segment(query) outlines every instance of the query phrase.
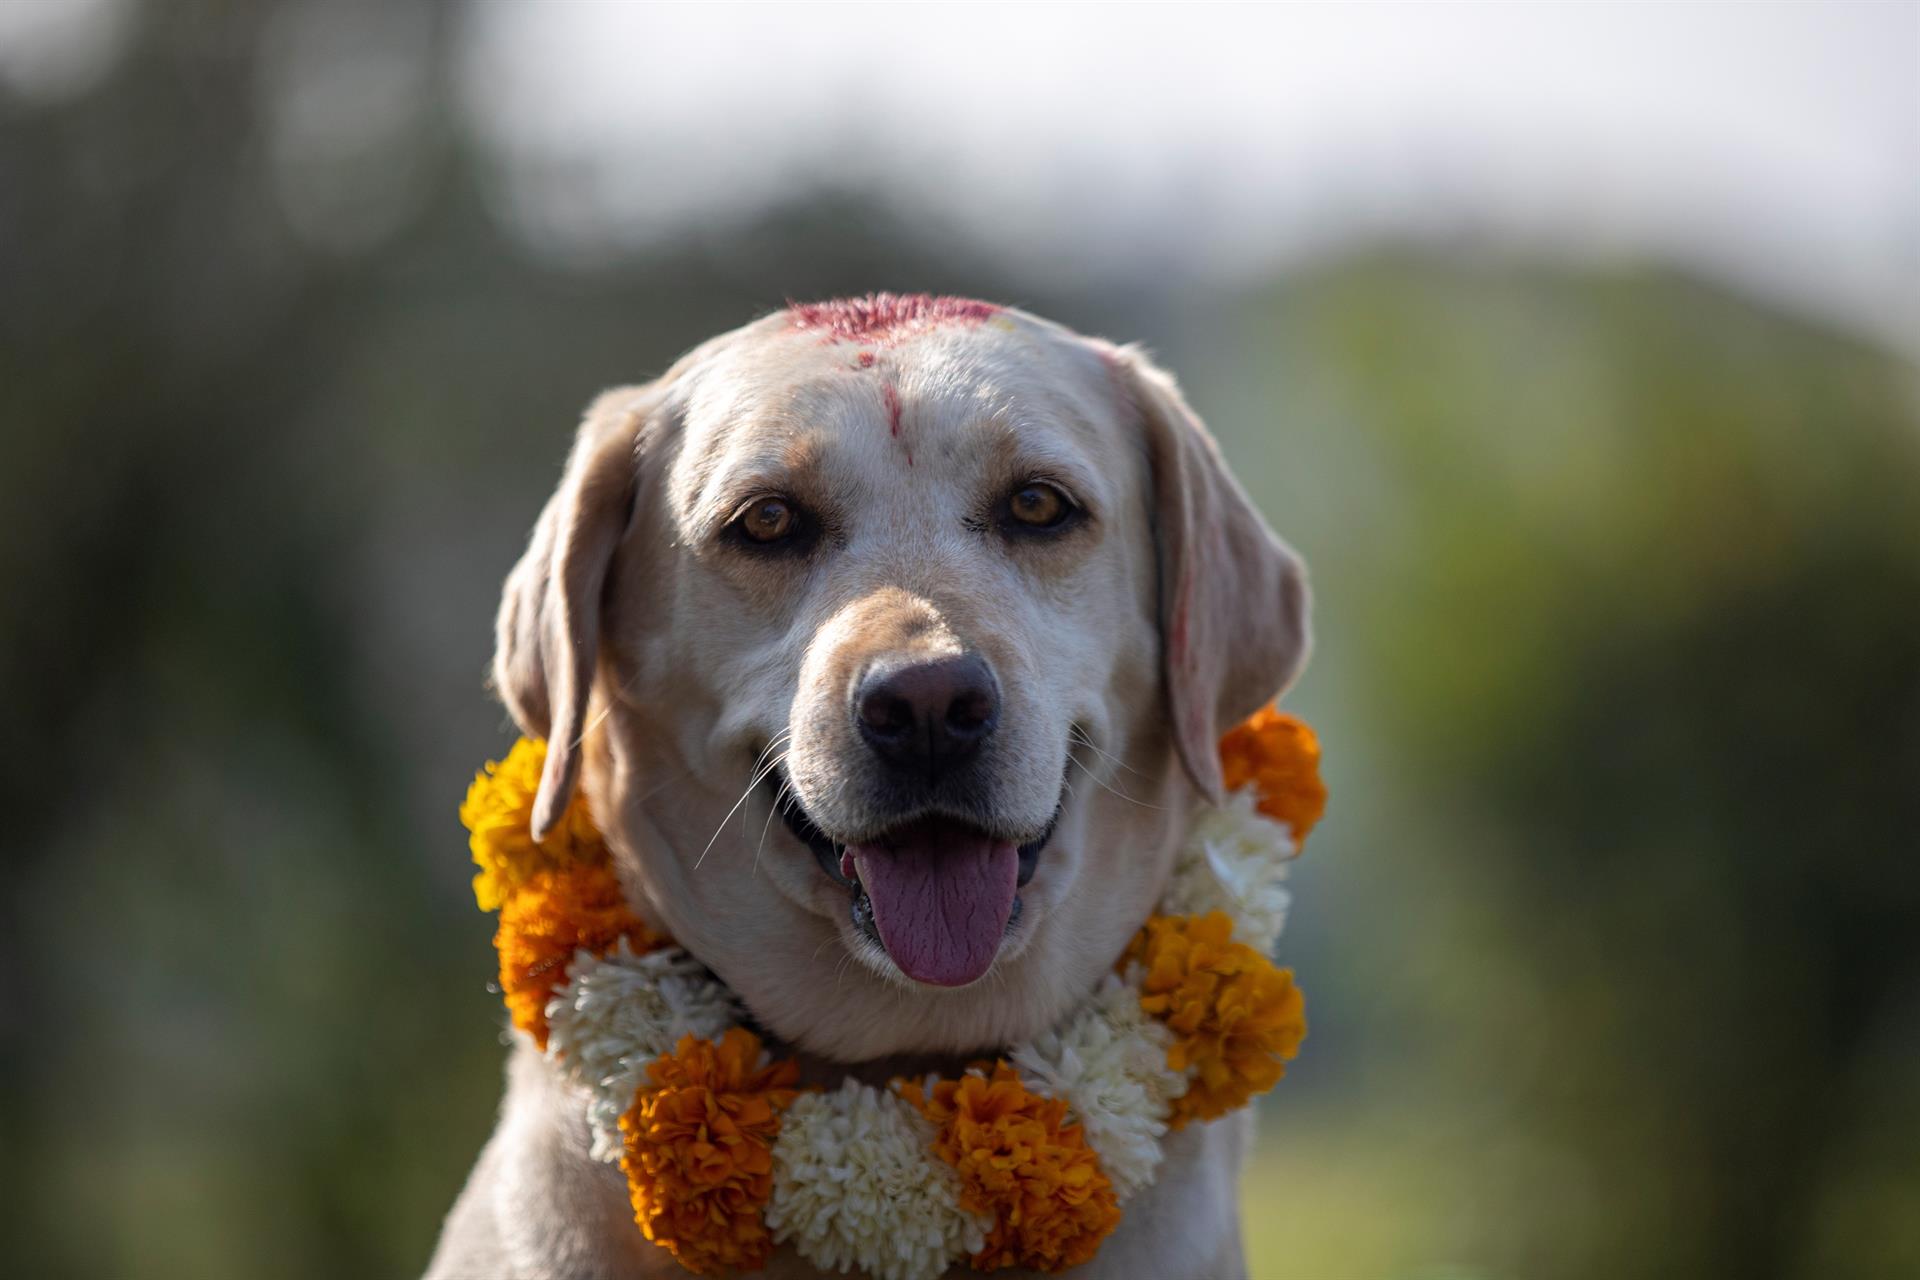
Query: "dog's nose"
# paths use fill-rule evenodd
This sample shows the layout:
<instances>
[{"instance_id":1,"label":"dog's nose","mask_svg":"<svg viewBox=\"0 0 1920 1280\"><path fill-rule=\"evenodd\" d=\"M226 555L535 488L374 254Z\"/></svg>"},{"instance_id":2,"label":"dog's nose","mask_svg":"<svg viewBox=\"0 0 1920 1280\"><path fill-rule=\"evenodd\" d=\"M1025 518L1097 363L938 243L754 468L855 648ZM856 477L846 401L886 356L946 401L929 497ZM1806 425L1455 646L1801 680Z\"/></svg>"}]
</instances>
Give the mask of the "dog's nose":
<instances>
[{"instance_id":1,"label":"dog's nose","mask_svg":"<svg viewBox=\"0 0 1920 1280\"><path fill-rule=\"evenodd\" d=\"M894 767L935 776L970 756L996 728L999 706L997 685L986 661L975 655L962 655L880 671L864 677L854 697L854 720L863 739L884 760Z\"/></svg>"}]
</instances>

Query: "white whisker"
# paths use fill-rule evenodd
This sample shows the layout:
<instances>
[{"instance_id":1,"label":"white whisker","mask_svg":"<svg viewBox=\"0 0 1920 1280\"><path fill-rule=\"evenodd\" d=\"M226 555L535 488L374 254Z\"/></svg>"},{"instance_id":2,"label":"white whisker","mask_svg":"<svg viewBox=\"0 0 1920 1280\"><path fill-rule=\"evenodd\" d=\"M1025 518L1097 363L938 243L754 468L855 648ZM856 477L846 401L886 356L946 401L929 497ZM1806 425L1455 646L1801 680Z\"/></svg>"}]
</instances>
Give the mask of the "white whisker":
<instances>
[{"instance_id":1,"label":"white whisker","mask_svg":"<svg viewBox=\"0 0 1920 1280\"><path fill-rule=\"evenodd\" d=\"M1164 807L1148 803L1126 794L1103 780L1070 752L1068 758L1071 763L1078 765L1093 783L1116 797L1128 802L1150 810L1163 811ZM1070 790L1070 779L1068 783Z\"/></svg>"},{"instance_id":2,"label":"white whisker","mask_svg":"<svg viewBox=\"0 0 1920 1280\"><path fill-rule=\"evenodd\" d=\"M1138 777L1144 776L1124 763L1124 761L1101 748L1077 725L1072 725L1069 730L1071 736L1080 743L1117 768Z\"/></svg>"},{"instance_id":3,"label":"white whisker","mask_svg":"<svg viewBox=\"0 0 1920 1280\"><path fill-rule=\"evenodd\" d=\"M779 812L790 789L788 781L783 777L768 812L754 857L752 874L757 874L758 863L773 819ZM781 757L775 762L777 766L784 763L787 753L782 753Z\"/></svg>"},{"instance_id":4,"label":"white whisker","mask_svg":"<svg viewBox=\"0 0 1920 1280\"><path fill-rule=\"evenodd\" d=\"M694 870L698 869L732 818L760 784L785 759L783 754L780 759L761 770L756 760L756 770L742 793L724 817L694 865ZM763 751L758 760L764 760L769 751Z\"/></svg>"},{"instance_id":5,"label":"white whisker","mask_svg":"<svg viewBox=\"0 0 1920 1280\"><path fill-rule=\"evenodd\" d=\"M645 802L669 787L694 776L693 770L683 770L643 792L638 798L638 802Z\"/></svg>"},{"instance_id":6,"label":"white whisker","mask_svg":"<svg viewBox=\"0 0 1920 1280\"><path fill-rule=\"evenodd\" d=\"M816 947L815 951L810 958L810 962L818 960L820 951L834 942L838 941L838 935L835 933L829 935L820 945Z\"/></svg>"}]
</instances>

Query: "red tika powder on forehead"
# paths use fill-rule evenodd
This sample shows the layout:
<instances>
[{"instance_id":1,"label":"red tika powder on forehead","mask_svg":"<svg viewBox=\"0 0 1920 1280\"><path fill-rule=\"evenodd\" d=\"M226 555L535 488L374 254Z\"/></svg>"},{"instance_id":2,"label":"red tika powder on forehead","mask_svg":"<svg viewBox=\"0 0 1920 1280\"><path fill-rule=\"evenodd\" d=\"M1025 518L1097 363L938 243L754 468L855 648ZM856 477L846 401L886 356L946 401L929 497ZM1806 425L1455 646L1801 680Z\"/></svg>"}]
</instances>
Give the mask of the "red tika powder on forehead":
<instances>
[{"instance_id":1,"label":"red tika powder on forehead","mask_svg":"<svg viewBox=\"0 0 1920 1280\"><path fill-rule=\"evenodd\" d=\"M886 341L947 324L977 325L1000 313L1001 308L992 304L959 297L913 294L901 295L883 292L856 298L845 298L816 303L789 303L788 314L795 330L819 332L825 341Z\"/></svg>"}]
</instances>

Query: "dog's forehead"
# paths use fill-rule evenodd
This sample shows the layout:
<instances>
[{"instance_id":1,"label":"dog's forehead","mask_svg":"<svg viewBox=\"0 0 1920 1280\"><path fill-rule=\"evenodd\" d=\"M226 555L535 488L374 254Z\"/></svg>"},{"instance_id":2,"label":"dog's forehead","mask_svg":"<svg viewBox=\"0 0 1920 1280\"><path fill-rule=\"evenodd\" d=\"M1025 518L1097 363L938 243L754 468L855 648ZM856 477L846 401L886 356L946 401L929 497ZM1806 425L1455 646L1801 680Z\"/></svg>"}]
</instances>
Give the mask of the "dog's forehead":
<instances>
[{"instance_id":1,"label":"dog's forehead","mask_svg":"<svg viewBox=\"0 0 1920 1280\"><path fill-rule=\"evenodd\" d=\"M1071 444L1090 451L1106 447L1126 407L1101 349L1067 330L1020 312L956 300L933 300L955 304L950 310L913 312L905 321L847 303L792 308L741 330L708 359L688 382L683 419L689 453L711 466L743 462L790 465L857 448L862 459L914 470L1017 441L1036 446Z\"/></svg>"}]
</instances>

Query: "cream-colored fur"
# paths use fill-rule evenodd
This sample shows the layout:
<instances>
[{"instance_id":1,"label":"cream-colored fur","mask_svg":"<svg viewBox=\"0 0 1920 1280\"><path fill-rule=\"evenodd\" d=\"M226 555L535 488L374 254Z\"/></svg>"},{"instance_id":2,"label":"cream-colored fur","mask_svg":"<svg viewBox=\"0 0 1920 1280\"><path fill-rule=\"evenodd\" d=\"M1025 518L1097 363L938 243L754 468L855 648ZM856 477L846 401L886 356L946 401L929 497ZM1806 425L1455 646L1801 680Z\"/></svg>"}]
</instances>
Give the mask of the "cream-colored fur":
<instances>
[{"instance_id":1,"label":"cream-colored fur","mask_svg":"<svg viewBox=\"0 0 1920 1280\"><path fill-rule=\"evenodd\" d=\"M1253 510L1168 377L1139 355L1012 310L840 340L778 313L698 348L652 385L606 393L589 411L560 487L507 583L495 681L524 732L551 739L535 827L551 823L576 785L586 788L635 908L712 968L817 1080L853 1071L879 1080L903 1061L940 1067L1033 1035L1063 1015L1107 971L1160 893L1195 798L1218 793L1217 735L1292 680L1306 652L1306 591L1298 563ZM983 821L1025 840L1060 813L1014 927L986 977L959 989L911 982L850 922L847 894L770 812L770 784L749 787L761 762L779 760L806 810L829 832L870 832L868 754L849 725L849 683L872 658L968 653L990 663L1003 699L976 802ZM449 1217L428 1277L669 1277L686 1274L634 1228L620 1170L590 1160L582 1102L524 1039L513 1050L500 1124ZM1080 1275L1165 1280L1242 1275L1236 1185L1251 1126L1244 1114L1173 1135L1156 1185L1128 1203L1121 1228ZM820 516L822 534L804 557L755 555L723 532L743 503L765 494L785 495ZM1073 494L1090 518L1058 538L1008 538L988 516L1010 491L1038 477ZM816 1274L783 1249L767 1275Z\"/></svg>"}]
</instances>

